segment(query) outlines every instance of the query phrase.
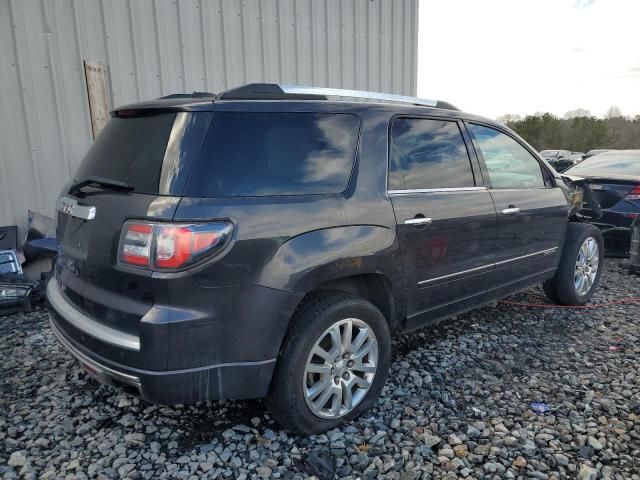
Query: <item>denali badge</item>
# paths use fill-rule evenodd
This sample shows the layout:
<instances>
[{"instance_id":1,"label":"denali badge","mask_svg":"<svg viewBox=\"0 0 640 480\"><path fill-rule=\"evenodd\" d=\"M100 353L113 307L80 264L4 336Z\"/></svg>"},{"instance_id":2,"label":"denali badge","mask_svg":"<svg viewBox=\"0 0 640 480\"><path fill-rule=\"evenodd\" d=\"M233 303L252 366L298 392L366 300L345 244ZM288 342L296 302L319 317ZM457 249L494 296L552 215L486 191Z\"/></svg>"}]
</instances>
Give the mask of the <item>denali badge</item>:
<instances>
[{"instance_id":1,"label":"denali badge","mask_svg":"<svg viewBox=\"0 0 640 480\"><path fill-rule=\"evenodd\" d=\"M60 211L61 211L66 214L71 215L74 207L73 204L67 202L63 200L61 202Z\"/></svg>"},{"instance_id":2,"label":"denali badge","mask_svg":"<svg viewBox=\"0 0 640 480\"><path fill-rule=\"evenodd\" d=\"M96 206L89 206L79 205L77 200L65 196L58 199L57 209L61 212L67 215L73 216L82 219L87 220L91 220L95 217L96 211Z\"/></svg>"}]
</instances>

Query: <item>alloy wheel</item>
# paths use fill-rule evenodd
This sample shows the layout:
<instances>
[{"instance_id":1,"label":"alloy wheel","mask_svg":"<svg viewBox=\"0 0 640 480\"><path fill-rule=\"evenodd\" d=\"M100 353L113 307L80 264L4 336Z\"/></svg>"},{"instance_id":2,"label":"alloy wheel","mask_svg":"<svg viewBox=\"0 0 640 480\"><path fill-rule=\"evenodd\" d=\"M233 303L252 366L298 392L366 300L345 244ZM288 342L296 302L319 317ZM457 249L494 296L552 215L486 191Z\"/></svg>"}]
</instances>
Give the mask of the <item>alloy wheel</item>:
<instances>
[{"instance_id":1,"label":"alloy wheel","mask_svg":"<svg viewBox=\"0 0 640 480\"><path fill-rule=\"evenodd\" d=\"M579 250L575 265L574 284L576 293L581 296L587 295L591 288L595 280L599 265L599 249L597 241L592 237L588 237L582 244Z\"/></svg>"},{"instance_id":2,"label":"alloy wheel","mask_svg":"<svg viewBox=\"0 0 640 480\"><path fill-rule=\"evenodd\" d=\"M305 366L303 384L305 400L312 413L320 418L333 419L347 415L362 401L374 380L378 363L378 342L372 329L364 321L354 318L341 319L329 327L317 340L311 350Z\"/></svg>"}]
</instances>

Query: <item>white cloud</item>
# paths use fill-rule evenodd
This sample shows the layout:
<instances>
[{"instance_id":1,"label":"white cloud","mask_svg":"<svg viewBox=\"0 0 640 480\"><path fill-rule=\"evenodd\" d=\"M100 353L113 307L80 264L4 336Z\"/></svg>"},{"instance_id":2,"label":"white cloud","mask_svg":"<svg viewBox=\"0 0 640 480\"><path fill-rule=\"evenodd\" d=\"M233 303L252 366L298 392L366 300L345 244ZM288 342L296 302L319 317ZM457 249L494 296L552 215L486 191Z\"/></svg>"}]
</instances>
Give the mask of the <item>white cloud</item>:
<instances>
[{"instance_id":1,"label":"white cloud","mask_svg":"<svg viewBox=\"0 0 640 480\"><path fill-rule=\"evenodd\" d=\"M547 0L525 1L501 0L421 0L418 51L418 96L447 100L467 111L493 117L508 113L528 114L538 111L549 111L558 115L577 108L584 108L601 115L612 105L618 105L625 114L640 114L640 74L637 69L640 65L637 20L640 16L640 0L610 0L597 2L585 0Z\"/></svg>"}]
</instances>

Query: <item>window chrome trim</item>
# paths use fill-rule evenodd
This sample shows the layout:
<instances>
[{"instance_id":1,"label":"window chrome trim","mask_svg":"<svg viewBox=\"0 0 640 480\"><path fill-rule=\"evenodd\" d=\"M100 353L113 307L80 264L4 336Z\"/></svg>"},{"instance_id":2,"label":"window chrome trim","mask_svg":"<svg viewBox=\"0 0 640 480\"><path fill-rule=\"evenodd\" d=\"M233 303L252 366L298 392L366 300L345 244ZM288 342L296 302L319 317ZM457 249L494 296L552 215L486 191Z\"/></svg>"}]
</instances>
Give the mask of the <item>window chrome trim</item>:
<instances>
[{"instance_id":1,"label":"window chrome trim","mask_svg":"<svg viewBox=\"0 0 640 480\"><path fill-rule=\"evenodd\" d=\"M537 252L490 264L441 276L430 279L419 281L418 286L426 285L435 282L446 279L484 270L486 270L518 261L537 256L545 255L550 255L556 252L560 247L553 247L548 249Z\"/></svg>"},{"instance_id":2,"label":"window chrome trim","mask_svg":"<svg viewBox=\"0 0 640 480\"><path fill-rule=\"evenodd\" d=\"M138 337L134 335L114 329L98 322L73 307L62 295L55 278L53 278L47 283L46 293L47 299L55 311L65 320L83 332L97 339L113 345L131 350L140 351L140 341Z\"/></svg>"},{"instance_id":3,"label":"window chrome trim","mask_svg":"<svg viewBox=\"0 0 640 480\"><path fill-rule=\"evenodd\" d=\"M400 189L388 190L388 195L401 195L421 193L438 193L455 192L474 191L478 191L487 190L487 187L483 186L477 186L473 187L454 187L438 188L416 189Z\"/></svg>"}]
</instances>

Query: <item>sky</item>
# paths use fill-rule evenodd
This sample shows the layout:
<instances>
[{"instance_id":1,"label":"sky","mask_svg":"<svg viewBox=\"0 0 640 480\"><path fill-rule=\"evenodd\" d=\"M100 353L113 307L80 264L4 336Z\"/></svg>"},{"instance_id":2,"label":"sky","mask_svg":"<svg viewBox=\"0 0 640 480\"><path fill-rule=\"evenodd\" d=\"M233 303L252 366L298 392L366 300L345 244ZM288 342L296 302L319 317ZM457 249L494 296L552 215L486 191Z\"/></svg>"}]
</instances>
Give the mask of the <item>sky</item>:
<instances>
[{"instance_id":1,"label":"sky","mask_svg":"<svg viewBox=\"0 0 640 480\"><path fill-rule=\"evenodd\" d=\"M465 111L493 118L506 114L532 114L543 110L562 117L567 111L583 108L598 116L603 116L611 105L618 106L624 115L640 115L640 0L419 0L418 71L417 93L419 97L446 100Z\"/></svg>"}]
</instances>

